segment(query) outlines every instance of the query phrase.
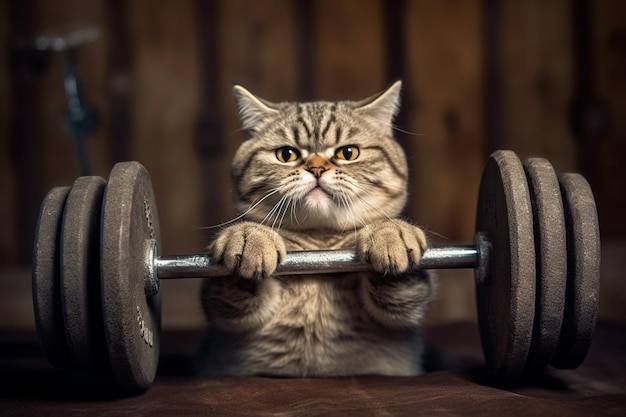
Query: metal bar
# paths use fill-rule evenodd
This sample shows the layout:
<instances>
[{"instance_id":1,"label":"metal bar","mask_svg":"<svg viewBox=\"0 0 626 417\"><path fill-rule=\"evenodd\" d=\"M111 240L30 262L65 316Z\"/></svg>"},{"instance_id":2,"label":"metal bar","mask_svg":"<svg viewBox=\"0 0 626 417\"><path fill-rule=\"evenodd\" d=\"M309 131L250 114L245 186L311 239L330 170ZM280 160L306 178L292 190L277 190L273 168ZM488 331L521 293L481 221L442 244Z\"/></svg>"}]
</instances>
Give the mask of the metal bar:
<instances>
[{"instance_id":1,"label":"metal bar","mask_svg":"<svg viewBox=\"0 0 626 417\"><path fill-rule=\"evenodd\" d=\"M309 251L289 252L284 261L277 269L276 275L310 275L320 273L358 272L372 270L368 263L359 261L355 251L342 250L332 251ZM180 255L176 256L156 257L153 265L158 279L198 278L221 277L231 275L226 269L213 263L208 255ZM450 246L448 247L434 247L429 249L423 254L419 267L423 269L446 269L475 268L479 263L479 252L476 246Z\"/></svg>"}]
</instances>

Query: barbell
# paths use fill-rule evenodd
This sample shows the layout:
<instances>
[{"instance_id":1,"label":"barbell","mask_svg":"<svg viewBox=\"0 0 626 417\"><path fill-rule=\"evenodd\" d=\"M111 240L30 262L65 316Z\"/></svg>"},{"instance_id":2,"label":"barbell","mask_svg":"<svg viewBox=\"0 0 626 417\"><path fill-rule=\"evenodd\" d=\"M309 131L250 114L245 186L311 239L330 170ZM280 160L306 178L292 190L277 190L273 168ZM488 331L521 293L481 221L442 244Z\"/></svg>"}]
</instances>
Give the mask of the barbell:
<instances>
[{"instance_id":1,"label":"barbell","mask_svg":"<svg viewBox=\"0 0 626 417\"><path fill-rule=\"evenodd\" d=\"M69 187L54 187L42 201L36 232L33 255L33 301L37 333L49 361L56 367L87 370L114 377L115 383L124 389L138 391L148 389L155 377L159 359L161 306L159 281L164 279L224 277L230 273L203 254L171 256L159 256L160 231L153 190L148 172L139 162L121 162L114 166L107 181L99 177L80 177ZM486 364L495 376L509 378L540 371L550 365L573 370L582 363L589 349L596 322L599 289L600 243L597 212L592 192L586 180L579 174L556 174L549 162L540 158L527 159L523 164L513 151L496 151L488 159L480 181L474 245L434 247L425 250L418 269L474 268L480 333ZM289 252L275 274L288 275L366 271L371 269L368 263L360 262L354 250Z\"/></svg>"}]
</instances>

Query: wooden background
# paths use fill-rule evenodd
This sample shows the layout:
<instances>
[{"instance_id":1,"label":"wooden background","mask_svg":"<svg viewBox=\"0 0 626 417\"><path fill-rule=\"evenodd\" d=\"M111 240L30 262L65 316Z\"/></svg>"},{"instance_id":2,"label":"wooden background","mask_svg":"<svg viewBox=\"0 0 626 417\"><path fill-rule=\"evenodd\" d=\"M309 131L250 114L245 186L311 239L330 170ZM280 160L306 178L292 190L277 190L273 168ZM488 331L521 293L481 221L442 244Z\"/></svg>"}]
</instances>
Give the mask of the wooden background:
<instances>
[{"instance_id":1,"label":"wooden background","mask_svg":"<svg viewBox=\"0 0 626 417\"><path fill-rule=\"evenodd\" d=\"M99 115L99 128L87 141L94 175L106 176L116 161L137 159L149 169L155 189L163 238L162 254L197 253L208 243L214 230L204 228L231 219L229 163L242 138L231 94L233 80L270 100L361 99L382 89L398 77L404 80L403 106L398 123L411 166L411 200L406 214L429 230L436 245L472 242L477 189L484 161L493 149L514 149L522 158L537 156L548 158L559 171L579 171L587 177L595 191L600 215L604 254L601 317L625 321L626 199L626 2L619 0L442 0L301 0L197 0L57 0L0 0L0 219L0 271L28 270L34 225L41 199L52 186L70 184L78 174L71 137L64 124L63 55L57 52L35 52L29 46L37 35L60 35L92 27L99 32L98 39L74 50L87 97ZM474 319L474 291L471 271L444 272L440 291L430 320L434 322ZM197 303L197 280L165 284L164 325L187 326L203 322ZM28 292L27 279L14 283L7 278L1 285L0 302L17 303L11 294ZM18 324L24 317L16 315L3 320ZM29 312L28 300L15 309Z\"/></svg>"}]
</instances>

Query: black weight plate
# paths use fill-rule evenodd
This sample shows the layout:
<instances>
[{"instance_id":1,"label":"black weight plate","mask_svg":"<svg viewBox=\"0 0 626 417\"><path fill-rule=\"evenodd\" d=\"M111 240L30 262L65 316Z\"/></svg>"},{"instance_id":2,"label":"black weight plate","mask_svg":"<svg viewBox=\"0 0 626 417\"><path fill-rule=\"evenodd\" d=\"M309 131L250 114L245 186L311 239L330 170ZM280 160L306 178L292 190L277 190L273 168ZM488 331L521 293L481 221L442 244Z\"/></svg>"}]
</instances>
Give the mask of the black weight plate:
<instances>
[{"instance_id":1,"label":"black weight plate","mask_svg":"<svg viewBox=\"0 0 626 417\"><path fill-rule=\"evenodd\" d=\"M145 168L137 162L126 162L116 164L111 173L106 187L103 208L102 226L101 267L105 327L111 363L116 380L121 386L131 390L146 390L154 380L158 364L160 343L160 313L161 307L160 294L148 297L145 290L145 279L147 272L146 258L147 242L152 239L160 244L160 235L156 205L149 175Z\"/></svg>"},{"instance_id":2,"label":"black weight plate","mask_svg":"<svg viewBox=\"0 0 626 417\"><path fill-rule=\"evenodd\" d=\"M36 231L33 250L32 283L32 289L35 323L38 336L47 358L52 365L59 368L66 368L71 366L69 353L66 340L60 291L60 260L59 255L61 226L63 211L69 187L58 187L52 189L43 200L40 210Z\"/></svg>"},{"instance_id":3,"label":"black weight plate","mask_svg":"<svg viewBox=\"0 0 626 417\"><path fill-rule=\"evenodd\" d=\"M477 304L482 344L487 365L498 378L509 378L519 376L523 372L532 337L535 306L535 249L533 231L532 211L527 181L521 162L512 151L496 151L489 157L482 175L479 194L476 225L477 232L485 232L492 242L491 260L484 282L477 278Z\"/></svg>"},{"instance_id":4,"label":"black weight plate","mask_svg":"<svg viewBox=\"0 0 626 417\"><path fill-rule=\"evenodd\" d=\"M98 369L103 370L108 368L108 361L103 323L101 300L99 260L101 207L105 183L103 178L91 176L78 178L74 183L67 197L64 212L62 228L60 261L61 269L61 294L67 342L74 367L82 369Z\"/></svg>"},{"instance_id":5,"label":"black weight plate","mask_svg":"<svg viewBox=\"0 0 626 417\"><path fill-rule=\"evenodd\" d=\"M580 174L564 174L559 177L564 207L567 236L567 264L568 270L564 317L558 347L551 364L558 368L569 369L577 368L584 360L589 350L595 329L599 299L601 248L597 209L591 188L585 179Z\"/></svg>"},{"instance_id":6,"label":"black weight plate","mask_svg":"<svg viewBox=\"0 0 626 417\"><path fill-rule=\"evenodd\" d=\"M533 211L533 217L537 274L536 275L536 296L534 325L531 345L526 364L526 371L540 371L549 365L556 349L560 334L564 308L567 270L566 233L563 206L558 178L552 166L547 160L540 158L533 158L524 162L524 167L528 181Z\"/></svg>"}]
</instances>

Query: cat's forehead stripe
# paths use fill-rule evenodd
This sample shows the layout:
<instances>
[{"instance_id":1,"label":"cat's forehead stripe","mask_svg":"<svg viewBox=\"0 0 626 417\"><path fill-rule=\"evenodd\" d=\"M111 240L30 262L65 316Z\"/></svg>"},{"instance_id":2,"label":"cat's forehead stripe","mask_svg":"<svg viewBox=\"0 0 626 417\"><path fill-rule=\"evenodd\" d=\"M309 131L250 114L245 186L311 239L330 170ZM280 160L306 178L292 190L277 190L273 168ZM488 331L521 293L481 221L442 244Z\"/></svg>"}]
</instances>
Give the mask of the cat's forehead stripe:
<instances>
[{"instance_id":1,"label":"cat's forehead stripe","mask_svg":"<svg viewBox=\"0 0 626 417\"><path fill-rule=\"evenodd\" d=\"M341 126L339 125L338 125L335 132L335 144L339 144L341 140L342 130Z\"/></svg>"},{"instance_id":2,"label":"cat's forehead stripe","mask_svg":"<svg viewBox=\"0 0 626 417\"><path fill-rule=\"evenodd\" d=\"M298 146L301 146L299 131L297 126L294 126L292 130L294 140Z\"/></svg>"},{"instance_id":3,"label":"cat's forehead stripe","mask_svg":"<svg viewBox=\"0 0 626 417\"><path fill-rule=\"evenodd\" d=\"M336 123L336 117L333 111L328 118L326 125L322 131L322 137L327 137L328 132L332 124ZM332 112L332 108L331 106L331 110Z\"/></svg>"},{"instance_id":4,"label":"cat's forehead stripe","mask_svg":"<svg viewBox=\"0 0 626 417\"><path fill-rule=\"evenodd\" d=\"M310 138L311 136L311 128L310 128L302 115L299 115L297 119L297 122L302 126L303 126L306 132L307 137Z\"/></svg>"},{"instance_id":5,"label":"cat's forehead stripe","mask_svg":"<svg viewBox=\"0 0 626 417\"><path fill-rule=\"evenodd\" d=\"M338 103L334 102L313 102L309 103L295 103L295 123L292 129L293 139L298 146L311 146L315 148L339 143L342 138L343 130L338 124L337 117ZM307 140L307 144L303 143L303 134ZM330 131L334 132L334 136L329 136ZM331 130L335 125L335 129Z\"/></svg>"}]
</instances>

